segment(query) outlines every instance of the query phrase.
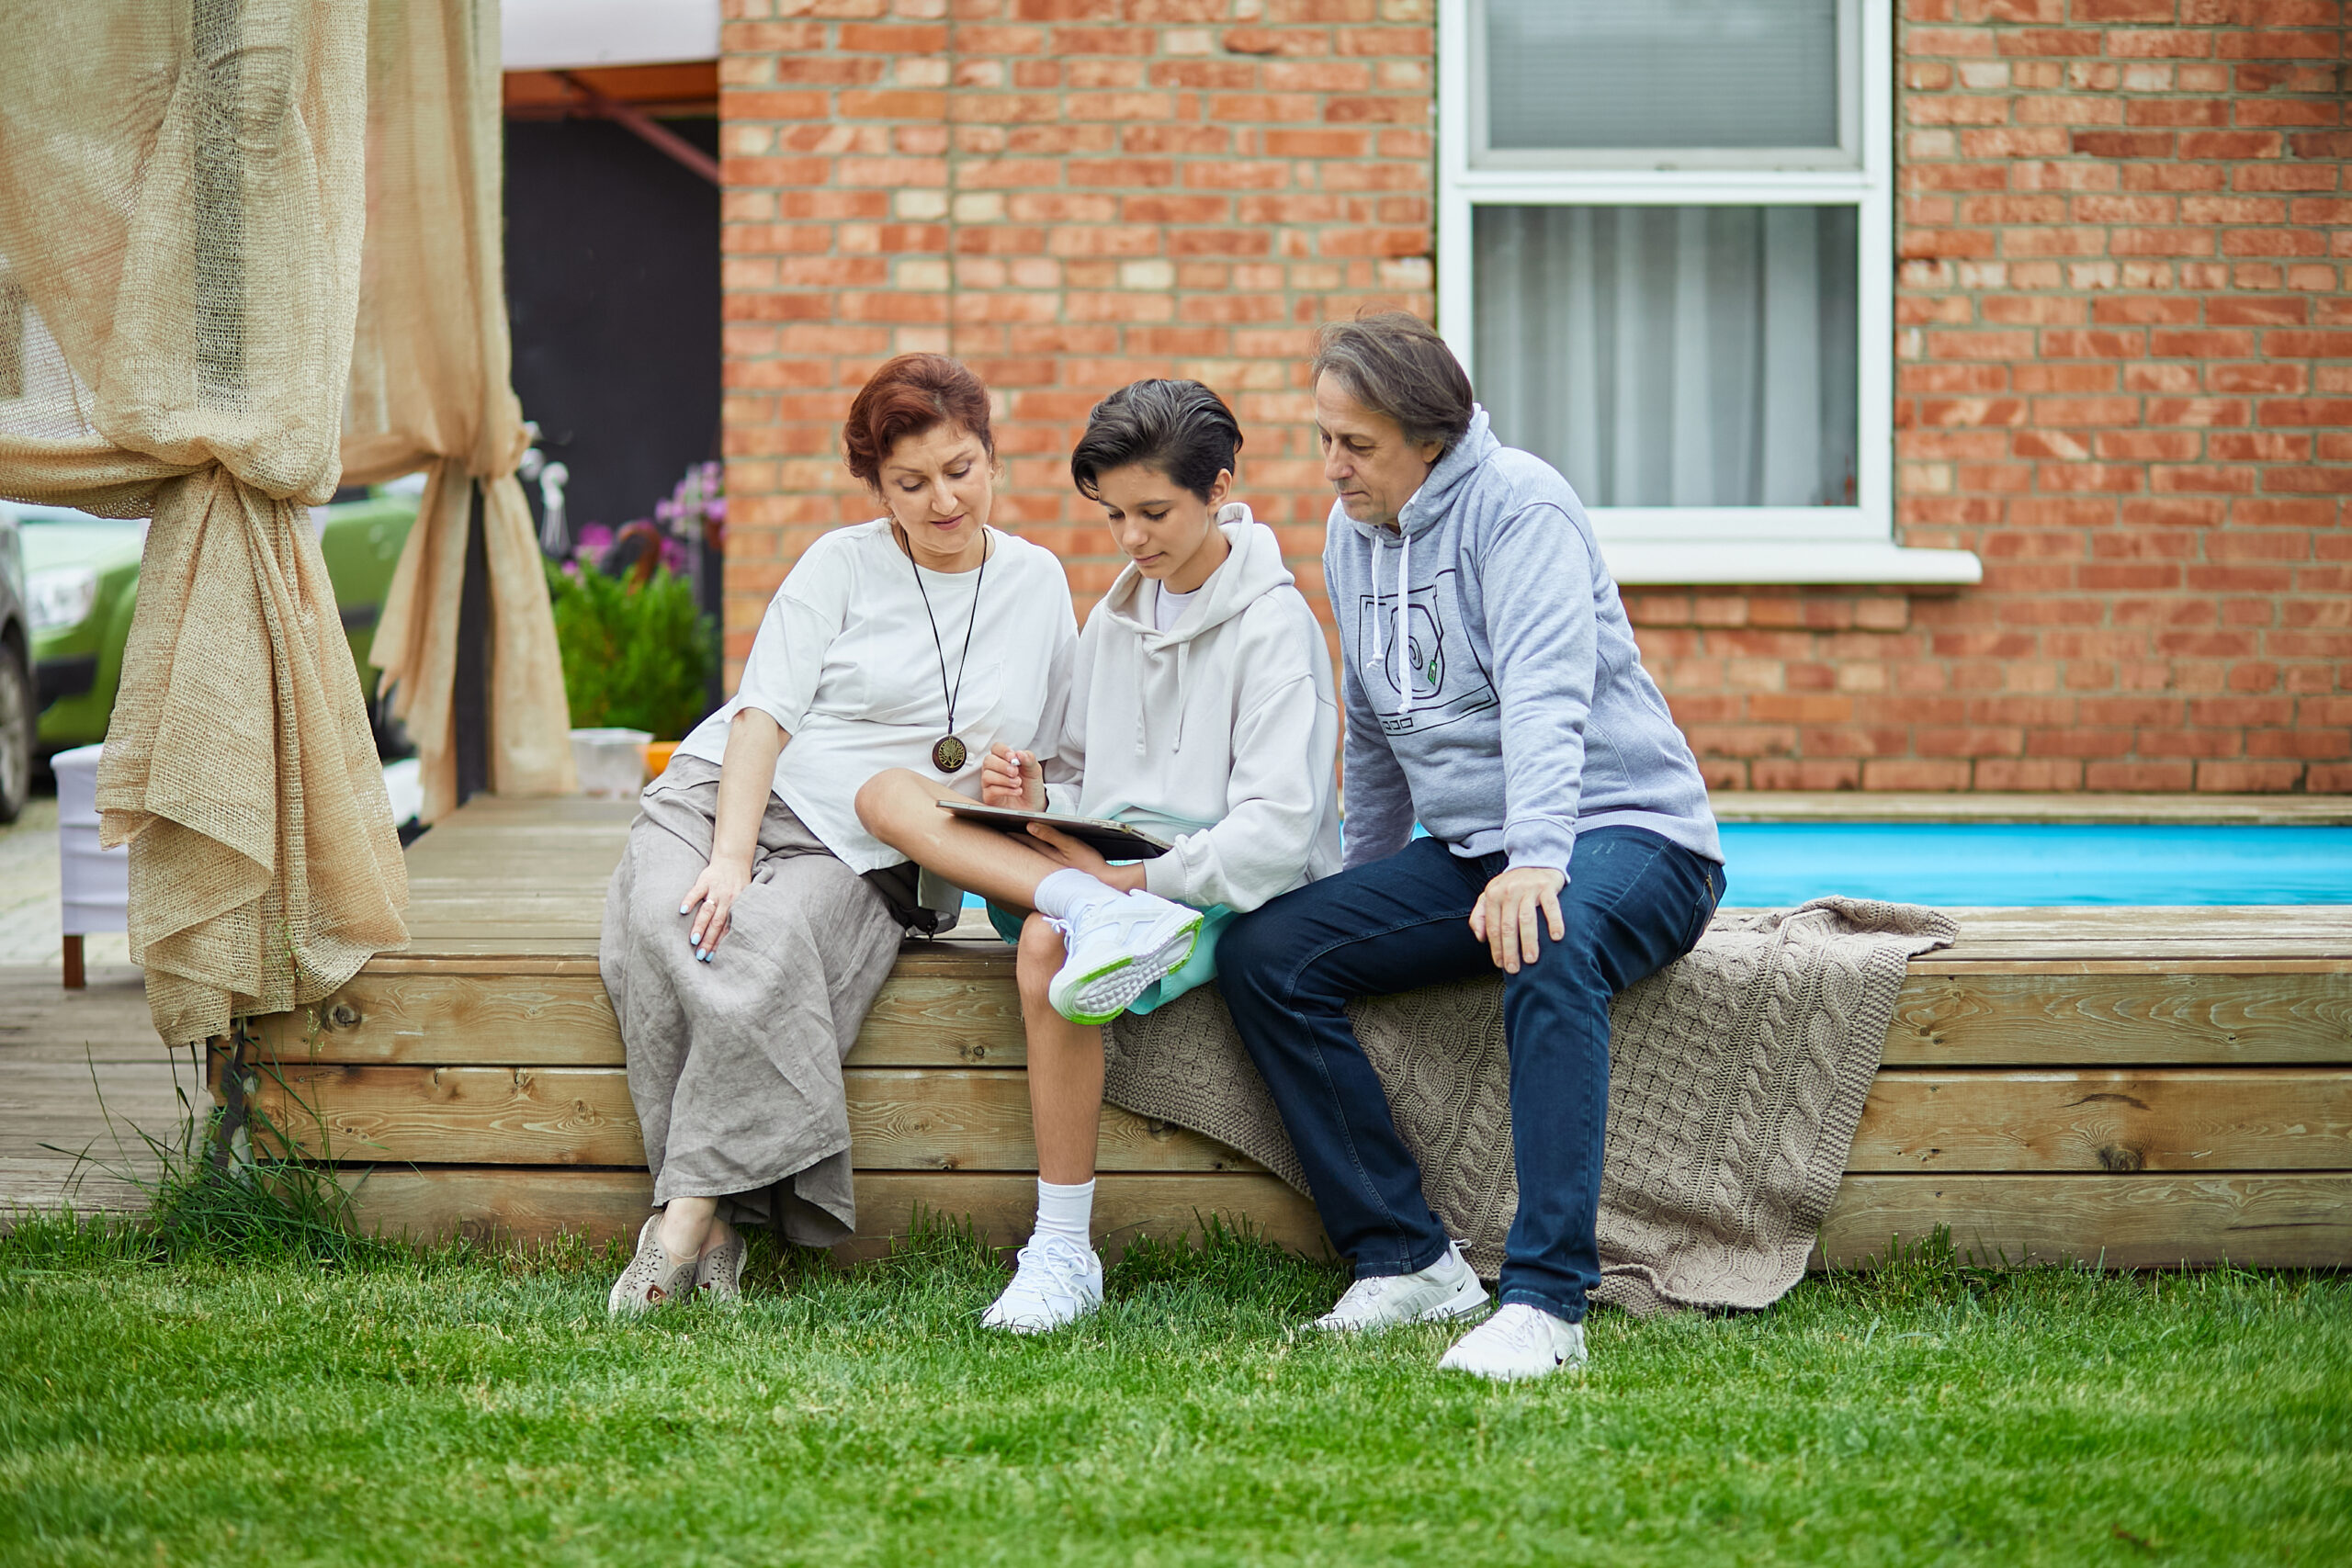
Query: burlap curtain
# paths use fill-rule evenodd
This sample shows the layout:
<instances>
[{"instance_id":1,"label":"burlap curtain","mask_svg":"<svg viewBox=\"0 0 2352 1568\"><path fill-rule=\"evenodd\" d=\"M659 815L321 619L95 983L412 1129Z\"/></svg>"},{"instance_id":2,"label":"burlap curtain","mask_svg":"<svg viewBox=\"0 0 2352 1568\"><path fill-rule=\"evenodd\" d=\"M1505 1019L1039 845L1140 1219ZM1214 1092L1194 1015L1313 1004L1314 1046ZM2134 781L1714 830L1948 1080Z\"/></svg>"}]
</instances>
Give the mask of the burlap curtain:
<instances>
[{"instance_id":1,"label":"burlap curtain","mask_svg":"<svg viewBox=\"0 0 2352 1568\"><path fill-rule=\"evenodd\" d=\"M427 822L458 805L453 703L459 607L473 491L480 485L489 590L489 787L500 795L563 794L575 789L564 686L535 528L514 470L526 444L519 404L510 387L511 350L503 277L502 83L497 0L375 0L370 9L367 242L343 454L346 483L373 482L424 468L429 480L375 636L372 659L396 684L394 707L420 748Z\"/></svg>"},{"instance_id":2,"label":"burlap curtain","mask_svg":"<svg viewBox=\"0 0 2352 1568\"><path fill-rule=\"evenodd\" d=\"M307 507L333 493L361 272L368 9L353 0L0 0L0 284L15 341L0 344L0 495L152 519L126 663L97 787L104 840L130 842L130 948L145 967L156 1027L173 1042L224 1033L232 1016L300 1006L339 987L378 948L404 942L405 879L362 698Z\"/></svg>"}]
</instances>

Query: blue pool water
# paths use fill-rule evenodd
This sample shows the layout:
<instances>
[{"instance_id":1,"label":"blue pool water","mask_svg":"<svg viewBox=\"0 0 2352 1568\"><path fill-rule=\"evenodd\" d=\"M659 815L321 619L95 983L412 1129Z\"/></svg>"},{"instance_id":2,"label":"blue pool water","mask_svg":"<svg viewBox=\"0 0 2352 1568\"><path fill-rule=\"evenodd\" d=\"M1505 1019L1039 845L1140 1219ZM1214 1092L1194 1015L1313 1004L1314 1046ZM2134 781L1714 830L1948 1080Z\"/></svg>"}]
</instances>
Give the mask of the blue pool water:
<instances>
[{"instance_id":1,"label":"blue pool water","mask_svg":"<svg viewBox=\"0 0 2352 1568\"><path fill-rule=\"evenodd\" d=\"M1727 862L1729 907L1784 907L1832 894L1935 906L2188 905L2352 903L2352 827L2167 826L2069 824L1724 823L1721 829Z\"/></svg>"},{"instance_id":2,"label":"blue pool water","mask_svg":"<svg viewBox=\"0 0 2352 1568\"><path fill-rule=\"evenodd\" d=\"M1725 823L1722 828L1732 906L1786 906L1828 893L1939 906L2297 904L2352 902L2352 827L1801 823Z\"/></svg>"}]
</instances>

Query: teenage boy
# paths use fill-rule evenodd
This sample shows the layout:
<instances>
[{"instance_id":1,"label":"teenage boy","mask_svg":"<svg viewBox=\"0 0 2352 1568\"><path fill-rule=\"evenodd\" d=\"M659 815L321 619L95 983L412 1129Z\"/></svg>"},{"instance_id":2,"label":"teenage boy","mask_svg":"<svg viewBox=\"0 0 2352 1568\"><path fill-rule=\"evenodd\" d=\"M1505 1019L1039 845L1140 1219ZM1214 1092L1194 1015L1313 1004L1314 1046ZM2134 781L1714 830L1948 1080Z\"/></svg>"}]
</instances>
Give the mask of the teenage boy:
<instances>
[{"instance_id":1,"label":"teenage boy","mask_svg":"<svg viewBox=\"0 0 2352 1568\"><path fill-rule=\"evenodd\" d=\"M1397 312L1326 326L1311 378L1326 476L1337 491L1323 559L1342 646L1346 816L1342 872L1275 898L1229 926L1219 949L1221 983L1234 1019L1283 1117L1332 1244L1353 1260L1355 1281L1317 1327L1351 1331L1470 1315L1487 1296L1422 1195L1419 1172L1344 1010L1349 1000L1501 970L1520 1205L1507 1238L1499 1310L1448 1350L1440 1366L1509 1381L1583 1362L1587 1292L1600 1281L1596 1228L1606 1111L1611 997L1690 950L1725 888L1721 852L1702 775L1639 654L1580 502L1560 474L1536 457L1498 445L1458 362L1428 325Z\"/></svg>"}]
</instances>

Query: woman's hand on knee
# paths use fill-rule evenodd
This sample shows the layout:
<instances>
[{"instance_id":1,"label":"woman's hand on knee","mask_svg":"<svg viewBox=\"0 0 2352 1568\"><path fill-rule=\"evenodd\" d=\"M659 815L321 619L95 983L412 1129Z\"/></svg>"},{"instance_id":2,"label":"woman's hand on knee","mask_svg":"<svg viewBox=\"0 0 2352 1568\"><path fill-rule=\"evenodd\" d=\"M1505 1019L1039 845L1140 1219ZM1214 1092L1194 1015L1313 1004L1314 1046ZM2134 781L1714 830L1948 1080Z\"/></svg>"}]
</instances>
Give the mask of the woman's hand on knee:
<instances>
[{"instance_id":1,"label":"woman's hand on knee","mask_svg":"<svg viewBox=\"0 0 2352 1568\"><path fill-rule=\"evenodd\" d=\"M700 960L707 963L731 925L732 906L752 879L750 865L715 859L701 873L681 906L681 916L694 916L688 937Z\"/></svg>"}]
</instances>

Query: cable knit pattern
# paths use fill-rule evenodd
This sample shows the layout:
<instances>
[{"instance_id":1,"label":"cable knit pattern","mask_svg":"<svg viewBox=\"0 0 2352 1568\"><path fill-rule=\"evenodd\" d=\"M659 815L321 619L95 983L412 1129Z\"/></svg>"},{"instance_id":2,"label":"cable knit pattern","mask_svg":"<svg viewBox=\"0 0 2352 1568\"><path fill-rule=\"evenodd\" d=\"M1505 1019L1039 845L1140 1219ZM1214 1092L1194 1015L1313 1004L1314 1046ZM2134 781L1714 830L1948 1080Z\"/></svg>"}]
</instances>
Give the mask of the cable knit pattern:
<instances>
[{"instance_id":1,"label":"cable knit pattern","mask_svg":"<svg viewBox=\"0 0 2352 1568\"><path fill-rule=\"evenodd\" d=\"M1763 1308L1797 1281L1837 1190L1910 957L1951 944L1958 929L1945 915L1911 906L1826 897L1787 910L1719 916L1694 953L1617 998L1612 1005L1611 1081L1599 1229L1604 1280L1594 1298L1644 1315L1678 1309ZM1499 976L1356 1002L1350 1013L1422 1173L1426 1196L1483 1279L1495 1278L1518 1196L1512 1162ZM1304 1192L1304 1174L1265 1088L1211 986L1144 1016L1123 1015L1107 1032L1106 1098L1136 1114L1182 1125L1229 1145Z\"/></svg>"}]
</instances>

